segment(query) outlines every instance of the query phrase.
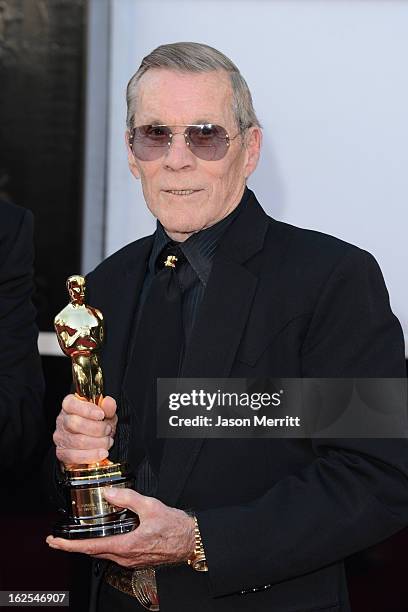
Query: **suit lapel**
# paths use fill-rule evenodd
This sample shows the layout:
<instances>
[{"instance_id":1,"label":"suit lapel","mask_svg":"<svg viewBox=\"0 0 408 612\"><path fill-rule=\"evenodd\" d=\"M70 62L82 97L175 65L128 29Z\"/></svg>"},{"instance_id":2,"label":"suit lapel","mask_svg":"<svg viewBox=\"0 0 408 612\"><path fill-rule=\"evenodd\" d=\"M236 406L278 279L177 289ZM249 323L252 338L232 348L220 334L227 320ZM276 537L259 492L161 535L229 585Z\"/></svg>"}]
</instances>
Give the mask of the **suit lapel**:
<instances>
[{"instance_id":1,"label":"suit lapel","mask_svg":"<svg viewBox=\"0 0 408 612\"><path fill-rule=\"evenodd\" d=\"M250 312L257 285L257 277L243 265L262 248L268 224L268 219L251 192L248 202L238 217L228 229L217 252L209 280L185 357L181 377L186 378L219 378L228 377ZM158 497L170 505L174 505L181 493L203 443L203 439L168 439L165 445L159 480Z\"/></svg>"}]
</instances>

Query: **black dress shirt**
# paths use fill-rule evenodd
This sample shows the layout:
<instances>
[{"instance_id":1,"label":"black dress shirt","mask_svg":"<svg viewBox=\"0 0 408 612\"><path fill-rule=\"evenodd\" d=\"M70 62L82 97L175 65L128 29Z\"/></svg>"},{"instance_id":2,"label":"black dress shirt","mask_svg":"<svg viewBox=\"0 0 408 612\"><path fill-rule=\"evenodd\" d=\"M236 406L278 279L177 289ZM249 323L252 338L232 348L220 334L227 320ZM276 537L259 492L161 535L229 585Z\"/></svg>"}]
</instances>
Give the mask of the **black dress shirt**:
<instances>
[{"instance_id":1,"label":"black dress shirt","mask_svg":"<svg viewBox=\"0 0 408 612\"><path fill-rule=\"evenodd\" d=\"M243 196L237 207L226 217L212 226L190 236L185 242L177 243L186 258L186 264L181 267L177 274L182 292L182 299L184 338L184 344L188 344L194 324L209 278L215 253L223 234L240 213L248 199L249 192L246 187ZM146 274L141 293L136 320L136 328L139 323L144 303L154 276L156 272L156 262L162 250L172 242L161 223L157 220L157 227Z\"/></svg>"},{"instance_id":2,"label":"black dress shirt","mask_svg":"<svg viewBox=\"0 0 408 612\"><path fill-rule=\"evenodd\" d=\"M224 233L238 216L246 205L250 193L246 187L244 193L238 206L226 217L212 226L192 235L185 241L177 244L187 260L177 271L177 276L182 292L182 313L184 333L184 355L186 350L196 318L210 275L214 256ZM157 220L157 228L137 309L133 335L133 340L130 344L130 352L133 348L134 340L142 315L144 304L154 277L157 271L157 262L160 254L170 243L174 242L167 234L161 223ZM136 476L136 488L139 492L155 496L157 488L157 475L153 471L146 455L138 469ZM132 440L127 424L130 419L125 417L122 421L123 432L119 443L121 456L125 456L128 450L126 447ZM122 409L125 414L129 411L129 407L123 401ZM146 439L142 443L146 449Z\"/></svg>"}]
</instances>

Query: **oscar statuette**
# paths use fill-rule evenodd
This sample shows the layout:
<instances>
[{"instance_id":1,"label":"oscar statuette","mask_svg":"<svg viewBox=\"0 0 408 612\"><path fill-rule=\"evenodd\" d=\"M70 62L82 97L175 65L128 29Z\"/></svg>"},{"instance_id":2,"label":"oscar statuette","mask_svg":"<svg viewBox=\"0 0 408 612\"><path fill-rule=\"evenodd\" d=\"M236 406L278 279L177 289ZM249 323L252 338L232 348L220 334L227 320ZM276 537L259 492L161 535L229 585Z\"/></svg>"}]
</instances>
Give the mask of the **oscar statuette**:
<instances>
[{"instance_id":1,"label":"oscar statuette","mask_svg":"<svg viewBox=\"0 0 408 612\"><path fill-rule=\"evenodd\" d=\"M126 509L115 507L104 498L102 491L104 487L123 487L132 488L134 480L127 464L122 462L112 462L108 459L88 465L65 465L61 480L65 495L68 509L66 516L54 526L53 532L54 536L70 539L92 538L130 532L138 526L139 520L137 515ZM97 309L85 304L85 277L78 275L68 277L67 288L71 302L55 317L54 324L59 344L64 354L71 358L73 379L76 397L100 406L103 398L103 378L99 354L103 342L104 332L103 314Z\"/></svg>"}]
</instances>

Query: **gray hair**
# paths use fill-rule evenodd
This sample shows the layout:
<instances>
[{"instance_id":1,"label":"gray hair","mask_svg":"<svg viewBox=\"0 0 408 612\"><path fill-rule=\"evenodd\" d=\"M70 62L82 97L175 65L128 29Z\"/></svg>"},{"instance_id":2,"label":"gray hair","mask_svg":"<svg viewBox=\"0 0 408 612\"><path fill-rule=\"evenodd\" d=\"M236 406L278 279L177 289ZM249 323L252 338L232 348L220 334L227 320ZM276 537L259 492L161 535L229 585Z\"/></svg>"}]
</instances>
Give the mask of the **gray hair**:
<instances>
[{"instance_id":1,"label":"gray hair","mask_svg":"<svg viewBox=\"0 0 408 612\"><path fill-rule=\"evenodd\" d=\"M200 73L223 70L228 73L231 81L233 101L233 111L237 125L241 133L250 127L255 126L261 127L255 112L250 91L246 82L236 65L226 56L216 49L204 44L192 42L179 42L160 46L144 57L139 68L129 81L126 94L127 104L127 128L131 131L134 127L134 118L136 102L137 85L142 76L151 68L162 68L182 72Z\"/></svg>"}]
</instances>

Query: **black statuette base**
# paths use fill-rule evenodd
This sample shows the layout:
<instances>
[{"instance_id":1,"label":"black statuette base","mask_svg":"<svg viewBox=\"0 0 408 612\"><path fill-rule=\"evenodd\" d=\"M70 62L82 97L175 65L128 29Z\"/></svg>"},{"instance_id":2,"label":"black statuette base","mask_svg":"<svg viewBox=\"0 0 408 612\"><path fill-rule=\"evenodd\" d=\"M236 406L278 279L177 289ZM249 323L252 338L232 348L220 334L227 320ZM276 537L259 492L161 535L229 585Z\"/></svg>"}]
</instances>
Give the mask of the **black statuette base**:
<instances>
[{"instance_id":1,"label":"black statuette base","mask_svg":"<svg viewBox=\"0 0 408 612\"><path fill-rule=\"evenodd\" d=\"M90 524L78 523L77 522L61 521L55 524L53 528L53 536L60 537L73 540L80 539L95 538L127 533L133 531L139 524L138 516L130 512L126 512L121 517L111 521Z\"/></svg>"},{"instance_id":2,"label":"black statuette base","mask_svg":"<svg viewBox=\"0 0 408 612\"><path fill-rule=\"evenodd\" d=\"M103 492L105 488L134 488L134 478L127 463L115 463L109 462L87 466L73 466L65 471L61 478L60 483L65 494L67 511L63 511L65 516L53 527L53 535L67 539L77 539L94 538L130 532L139 525L139 519L137 515L128 509L116 506L105 498Z\"/></svg>"}]
</instances>

